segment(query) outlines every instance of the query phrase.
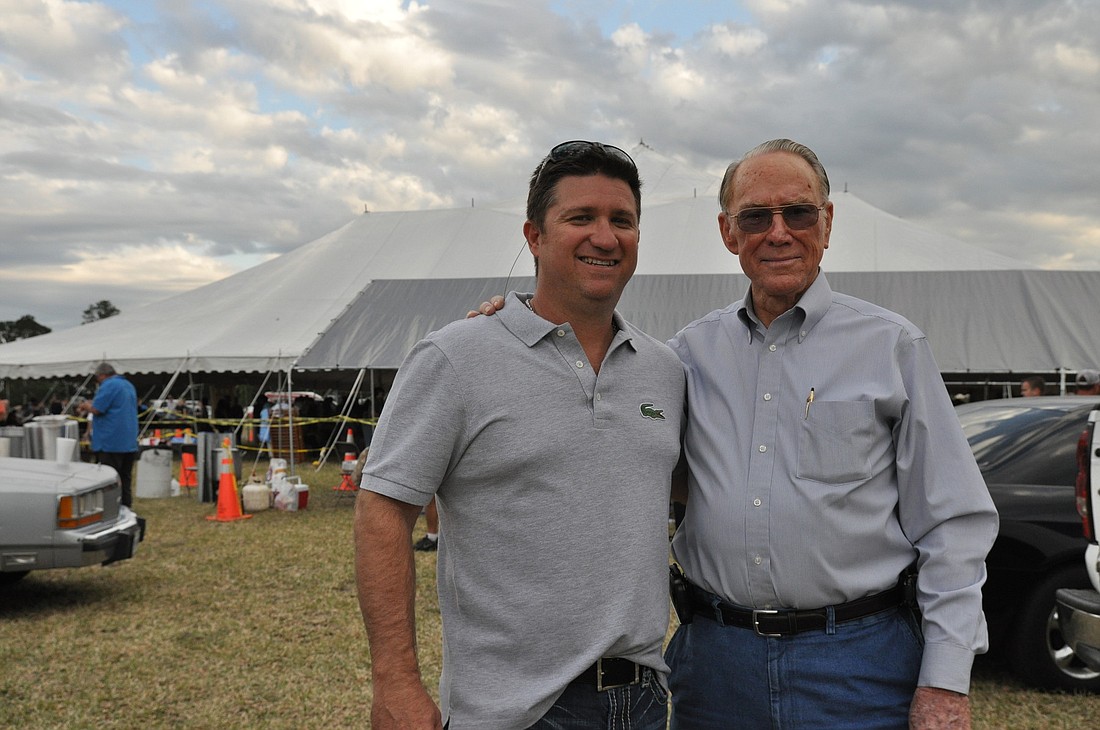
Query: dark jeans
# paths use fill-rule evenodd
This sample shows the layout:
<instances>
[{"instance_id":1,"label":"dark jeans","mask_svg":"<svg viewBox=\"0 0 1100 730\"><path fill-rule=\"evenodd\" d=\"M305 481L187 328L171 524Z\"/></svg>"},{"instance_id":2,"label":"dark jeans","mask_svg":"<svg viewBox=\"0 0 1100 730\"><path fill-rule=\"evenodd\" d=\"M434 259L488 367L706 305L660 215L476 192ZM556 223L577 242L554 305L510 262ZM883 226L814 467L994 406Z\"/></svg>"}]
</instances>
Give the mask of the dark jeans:
<instances>
[{"instance_id":1,"label":"dark jeans","mask_svg":"<svg viewBox=\"0 0 1100 730\"><path fill-rule=\"evenodd\" d=\"M671 730L717 730L769 728L808 730L907 730L909 705L916 688L924 641L909 609L903 608L836 625L833 631L822 630L781 637L760 637L750 629L721 625L697 612L693 622L679 627L665 654L672 671L668 682L672 695Z\"/></svg>"},{"instance_id":2,"label":"dark jeans","mask_svg":"<svg viewBox=\"0 0 1100 730\"><path fill-rule=\"evenodd\" d=\"M95 453L97 463L109 466L115 470L119 475L121 483L121 503L128 507L132 507L132 475L135 456L135 452L109 452L99 451Z\"/></svg>"},{"instance_id":3,"label":"dark jeans","mask_svg":"<svg viewBox=\"0 0 1100 730\"><path fill-rule=\"evenodd\" d=\"M528 730L665 730L667 717L667 693L652 670L644 669L640 684L597 692L596 686L578 683L570 684L551 708Z\"/></svg>"}]
</instances>

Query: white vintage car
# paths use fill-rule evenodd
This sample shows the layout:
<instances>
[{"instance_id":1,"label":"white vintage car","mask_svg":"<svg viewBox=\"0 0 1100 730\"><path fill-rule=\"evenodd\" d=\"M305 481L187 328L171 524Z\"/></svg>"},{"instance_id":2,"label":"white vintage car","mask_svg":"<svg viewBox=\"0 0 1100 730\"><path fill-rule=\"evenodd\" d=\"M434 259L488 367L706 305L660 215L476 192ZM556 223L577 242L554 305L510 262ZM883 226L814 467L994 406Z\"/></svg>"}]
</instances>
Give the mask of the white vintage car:
<instances>
[{"instance_id":1,"label":"white vintage car","mask_svg":"<svg viewBox=\"0 0 1100 730\"><path fill-rule=\"evenodd\" d=\"M1100 424L1100 410L1093 410L1089 415L1088 428L1082 438L1078 453L1079 469L1077 481L1077 506L1082 518L1084 533L1089 542L1085 554L1086 569L1095 590L1075 589L1061 589L1056 594L1059 624L1067 644L1085 664L1095 671L1100 671Z\"/></svg>"},{"instance_id":2,"label":"white vintage car","mask_svg":"<svg viewBox=\"0 0 1100 730\"><path fill-rule=\"evenodd\" d=\"M121 488L118 475L111 467L94 464L21 458L0 458L0 585L14 583L33 570L80 567L99 564L103 565L131 558L144 537L146 521L121 503Z\"/></svg>"}]
</instances>

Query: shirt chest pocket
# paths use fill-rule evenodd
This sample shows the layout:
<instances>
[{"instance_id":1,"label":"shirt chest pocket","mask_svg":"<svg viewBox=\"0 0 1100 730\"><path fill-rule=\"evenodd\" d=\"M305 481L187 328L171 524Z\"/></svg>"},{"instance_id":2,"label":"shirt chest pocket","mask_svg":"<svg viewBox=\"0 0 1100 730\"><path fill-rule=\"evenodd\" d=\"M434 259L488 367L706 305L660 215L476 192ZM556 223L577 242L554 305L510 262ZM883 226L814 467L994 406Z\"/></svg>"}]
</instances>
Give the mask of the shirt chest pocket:
<instances>
[{"instance_id":1,"label":"shirt chest pocket","mask_svg":"<svg viewBox=\"0 0 1100 730\"><path fill-rule=\"evenodd\" d=\"M813 402L806 417L800 422L797 478L829 483L840 483L865 480L870 477L875 428L874 405L871 401L818 401Z\"/></svg>"}]
</instances>

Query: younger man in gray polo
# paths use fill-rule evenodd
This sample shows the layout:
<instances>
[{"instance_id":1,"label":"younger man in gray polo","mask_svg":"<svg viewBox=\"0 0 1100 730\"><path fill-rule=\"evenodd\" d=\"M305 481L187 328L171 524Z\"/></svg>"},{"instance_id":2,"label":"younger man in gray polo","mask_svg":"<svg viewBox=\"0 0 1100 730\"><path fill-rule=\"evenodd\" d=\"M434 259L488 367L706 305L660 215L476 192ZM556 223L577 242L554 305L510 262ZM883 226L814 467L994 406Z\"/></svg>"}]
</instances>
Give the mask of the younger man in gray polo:
<instances>
[{"instance_id":1,"label":"younger man in gray polo","mask_svg":"<svg viewBox=\"0 0 1100 730\"><path fill-rule=\"evenodd\" d=\"M549 219L524 226L537 261L536 294L508 294L513 304L496 315L457 322L419 342L400 370L370 449L357 508L356 535L360 601L371 642L375 699L372 721L379 730L401 721L430 723L434 708L420 684L410 630L413 587L410 535L418 508L435 496L442 524L437 570L445 655L435 727L514 730L534 726L567 703L566 713L606 724L610 706L633 708L644 727L665 728L662 644L667 626L667 510L671 473L679 458L684 384L682 365L670 350L624 321L613 308L637 261L637 172L630 188L620 182L623 153L590 143L571 143L546 158L532 177L532 187L549 186ZM626 676L596 675L606 666L630 669ZM386 613L392 598L392 613L404 611L404 626ZM404 522L385 519L390 510L399 510ZM628 685L603 691L604 683ZM569 321L554 313L573 311Z\"/></svg>"}]
</instances>

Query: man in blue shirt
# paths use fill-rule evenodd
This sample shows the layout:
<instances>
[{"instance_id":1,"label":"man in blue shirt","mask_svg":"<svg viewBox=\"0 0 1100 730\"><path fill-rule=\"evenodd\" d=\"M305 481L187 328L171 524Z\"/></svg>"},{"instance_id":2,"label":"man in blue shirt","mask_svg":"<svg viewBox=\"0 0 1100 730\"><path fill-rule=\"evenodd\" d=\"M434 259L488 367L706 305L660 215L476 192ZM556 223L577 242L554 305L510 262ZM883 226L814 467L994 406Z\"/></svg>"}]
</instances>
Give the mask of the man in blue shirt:
<instances>
[{"instance_id":1,"label":"man in blue shirt","mask_svg":"<svg viewBox=\"0 0 1100 730\"><path fill-rule=\"evenodd\" d=\"M112 365L103 361L95 370L95 377L99 386L93 400L81 403L80 412L93 415L91 444L98 463L113 467L121 477L122 503L128 507L132 506L132 473L138 435L137 397L134 385L116 373Z\"/></svg>"}]
</instances>

